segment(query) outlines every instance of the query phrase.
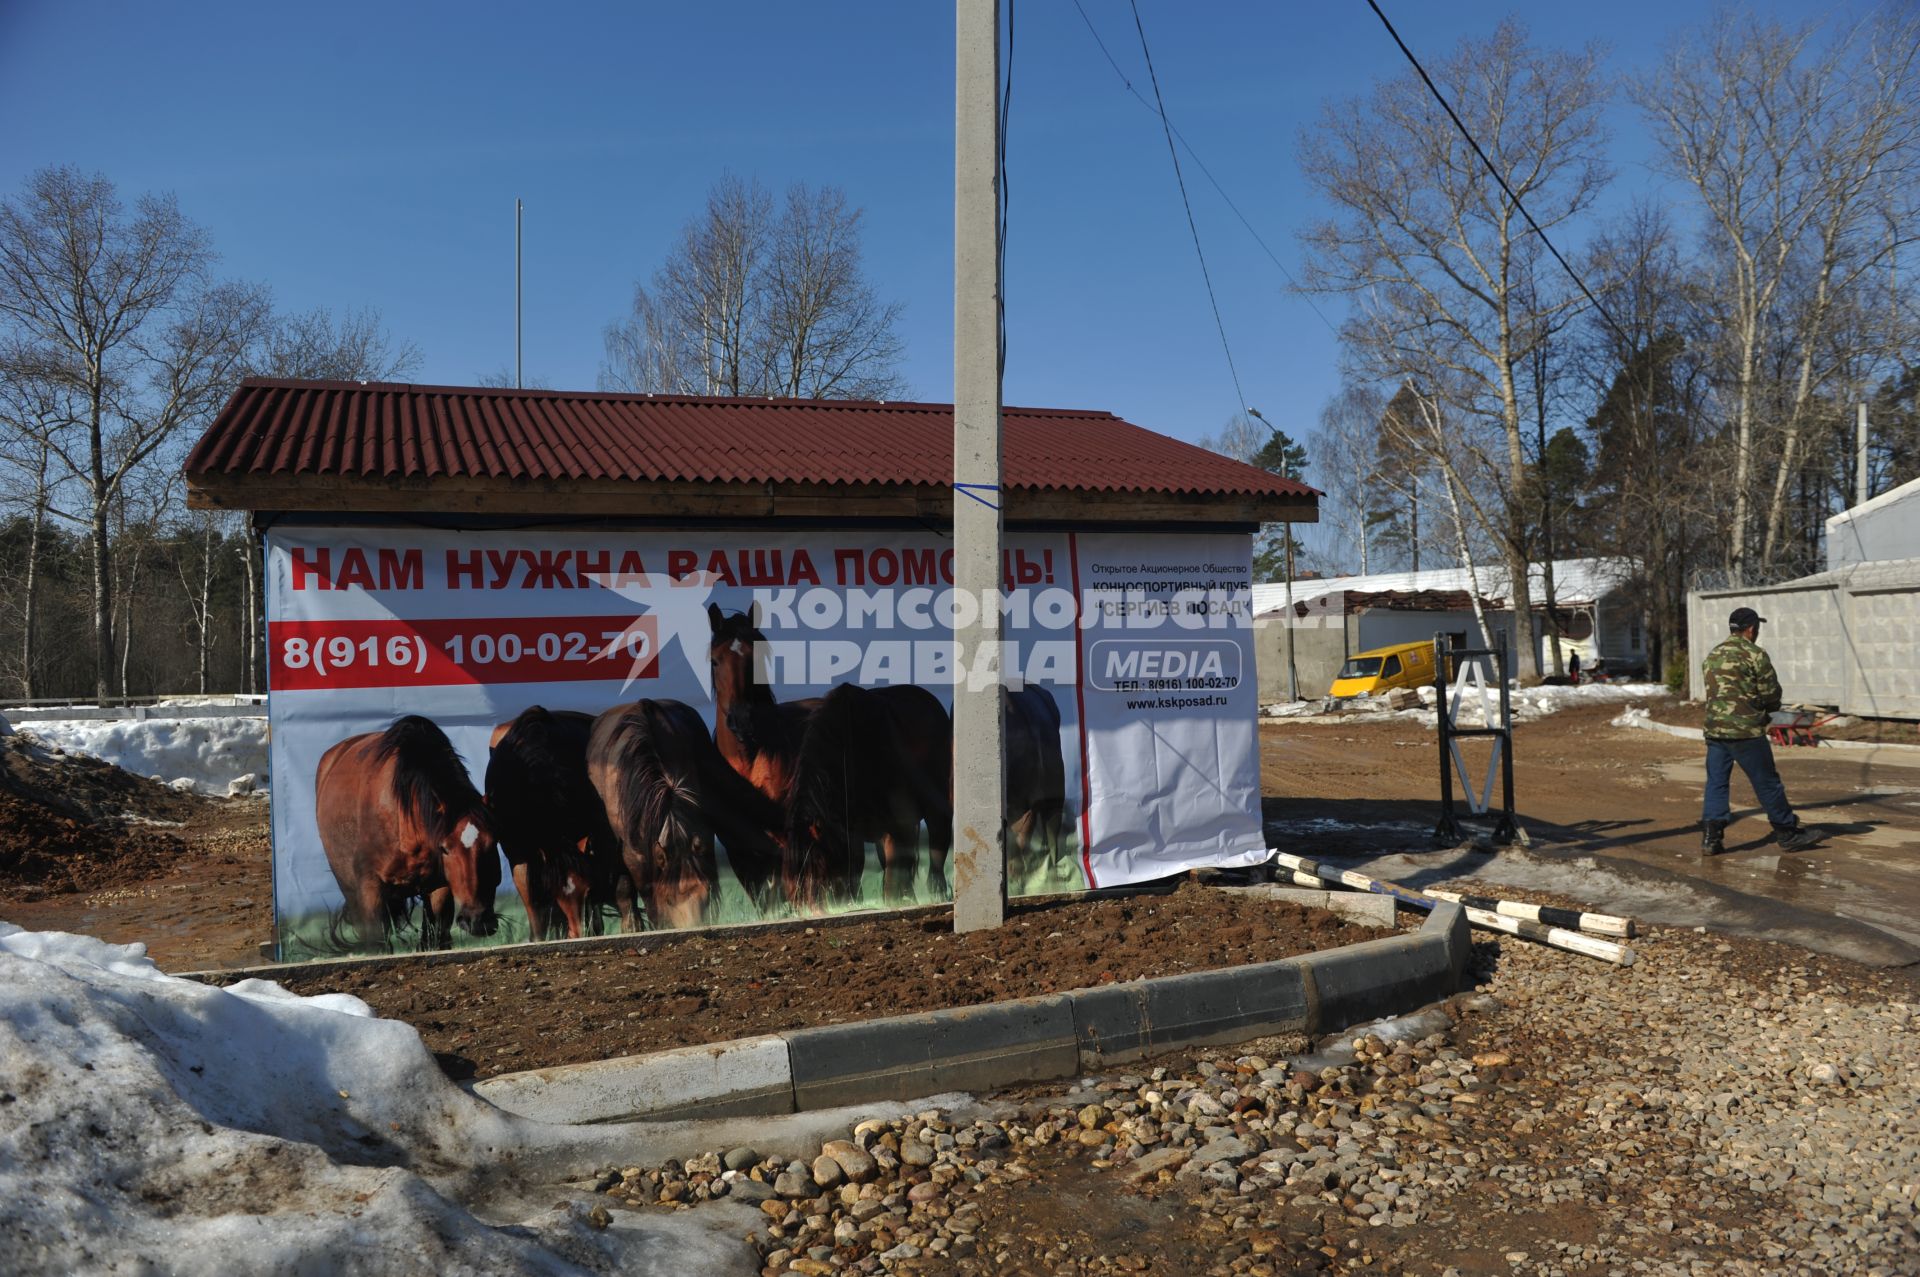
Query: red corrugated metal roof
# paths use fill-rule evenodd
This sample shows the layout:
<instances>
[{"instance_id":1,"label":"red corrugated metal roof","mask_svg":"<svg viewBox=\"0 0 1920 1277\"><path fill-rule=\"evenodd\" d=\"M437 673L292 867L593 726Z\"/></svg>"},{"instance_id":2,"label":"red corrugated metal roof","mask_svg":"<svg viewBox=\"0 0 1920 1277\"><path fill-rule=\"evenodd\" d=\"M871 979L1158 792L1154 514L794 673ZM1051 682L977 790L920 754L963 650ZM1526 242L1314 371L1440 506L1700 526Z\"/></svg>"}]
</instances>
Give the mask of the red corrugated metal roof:
<instances>
[{"instance_id":1,"label":"red corrugated metal roof","mask_svg":"<svg viewBox=\"0 0 1920 1277\"><path fill-rule=\"evenodd\" d=\"M188 477L248 475L740 482L949 485L952 475L952 406L947 404L709 398L482 388L247 379L193 449L184 465ZM1031 490L1305 496L1314 489L1099 412L1008 407L1004 412L1004 485Z\"/></svg>"}]
</instances>

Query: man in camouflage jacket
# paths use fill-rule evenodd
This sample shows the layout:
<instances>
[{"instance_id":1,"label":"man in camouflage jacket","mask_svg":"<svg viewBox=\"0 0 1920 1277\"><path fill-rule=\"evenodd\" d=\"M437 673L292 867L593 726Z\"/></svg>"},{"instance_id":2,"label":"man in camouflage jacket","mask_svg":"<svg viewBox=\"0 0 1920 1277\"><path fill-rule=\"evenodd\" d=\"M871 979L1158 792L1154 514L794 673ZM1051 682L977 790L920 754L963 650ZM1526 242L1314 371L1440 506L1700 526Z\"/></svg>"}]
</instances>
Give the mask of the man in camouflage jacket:
<instances>
[{"instance_id":1,"label":"man in camouflage jacket","mask_svg":"<svg viewBox=\"0 0 1920 1277\"><path fill-rule=\"evenodd\" d=\"M1819 834L1798 822L1775 766L1767 733L1771 714L1782 705L1782 690L1771 660L1757 642L1759 626L1765 620L1748 607L1734 609L1729 619L1730 636L1710 652L1703 663L1707 697L1704 731L1707 747L1707 779L1704 797L1702 855L1710 856L1724 853L1723 833L1731 818L1729 787L1732 769L1738 763L1773 826L1774 835L1782 850L1797 850L1817 843Z\"/></svg>"}]
</instances>

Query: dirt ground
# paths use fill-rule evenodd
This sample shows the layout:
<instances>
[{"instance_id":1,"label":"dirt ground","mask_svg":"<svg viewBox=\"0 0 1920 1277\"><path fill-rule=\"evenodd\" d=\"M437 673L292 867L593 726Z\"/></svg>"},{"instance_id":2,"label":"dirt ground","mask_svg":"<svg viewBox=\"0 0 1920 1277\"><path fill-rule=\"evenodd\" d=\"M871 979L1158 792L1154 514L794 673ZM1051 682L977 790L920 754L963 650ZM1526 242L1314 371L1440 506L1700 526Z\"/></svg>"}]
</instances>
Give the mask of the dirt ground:
<instances>
[{"instance_id":1,"label":"dirt ground","mask_svg":"<svg viewBox=\"0 0 1920 1277\"><path fill-rule=\"evenodd\" d=\"M259 962L260 944L270 933L272 920L268 807L262 799L214 800L179 791L85 756L47 754L15 736L0 739L0 918L31 929L58 929L96 936L116 943L145 942L162 964L177 971Z\"/></svg>"},{"instance_id":2,"label":"dirt ground","mask_svg":"<svg viewBox=\"0 0 1920 1277\"><path fill-rule=\"evenodd\" d=\"M432 967L369 965L291 977L295 991L344 990L417 1025L453 1075L480 1075L786 1028L1270 958L1365 937L1330 920L1185 886L1175 893L1022 908L998 936L952 937L941 916L840 920L757 935L667 936L622 953L601 944L563 958L500 954ZM1489 1075L1486 1108L1467 1106L1444 1156L1467 1164L1497 1146L1513 1174L1474 1182L1441 1215L1408 1228L1362 1227L1337 1202L1240 1221L1178 1193L1129 1192L1068 1146L1034 1151L1029 1180L981 1195L982 1236L995 1244L990 1271L1045 1273L1394 1271L1467 1274L1685 1270L1696 1255L1660 1215L1700 1187L1692 1142L1652 1145L1595 1183L1603 1197L1536 1198L1529 1187L1589 1173L1592 1135L1573 1125L1514 1120L1620 1071L1624 1050L1651 1050L1659 1014L1606 1028L1537 1012L1604 968L1518 942L1476 937L1478 982L1496 991L1517 970L1511 1008L1460 1021L1459 1050L1508 1054L1515 1064ZM1724 930L1726 902L1752 899L1920 951L1920 768L1896 752L1777 751L1792 801L1829 836L1812 852L1778 854L1741 778L1728 857L1698 858L1700 743L1610 724L1620 706L1573 708L1516 729L1515 787L1533 861L1625 865L1663 876L1676 899L1698 898L1700 928L1667 924L1641 939L1648 1005L1705 984L1737 1015L1776 1014L1795 997L1872 1008L1916 1000L1913 968L1890 972ZM144 942L169 969L204 969L253 963L271 924L265 803L196 800L142 785L127 799L105 775L74 783L103 829L134 834L127 852L42 800L25 844L0 823L0 919ZM1268 841L1310 856L1423 860L1440 883L1459 856L1431 848L1438 762L1431 730L1411 721L1264 723L1261 730ZM1691 1212L1727 1235L1799 1208L1726 1190ZM35 869L28 855L51 846L43 829L72 840L72 873ZM1663 1157L1660 1185L1628 1192L1615 1178L1654 1164ZM1609 902L1513 888L1508 895L1604 908ZM1649 1226L1626 1235L1606 1221L1631 1206ZM1783 1271L1735 1244L1753 1263L1715 1271ZM1684 723L1695 710L1668 705L1659 717ZM178 825L128 824L125 810ZM1770 1077L1771 1063L1735 1063ZM0 779L0 800L23 789Z\"/></svg>"},{"instance_id":3,"label":"dirt ground","mask_svg":"<svg viewBox=\"0 0 1920 1277\"><path fill-rule=\"evenodd\" d=\"M1920 751L1776 749L1779 770L1800 817L1828 834L1813 850L1782 856L1743 776L1735 774L1732 793L1735 822L1725 836L1730 855L1703 860L1698 854L1704 750L1700 742L1611 725L1620 705L1574 707L1517 727L1513 751L1518 819L1538 855L1643 865L1676 880L1678 897L1689 882L1706 884L1709 895L1777 905L1782 929L1809 935L1831 921L1837 945L1846 931L1890 941L1856 957L1881 965L1920 961L1920 760ZM1431 853L1430 833L1437 818L1438 760L1433 732L1411 719L1366 722L1271 722L1262 724L1263 785L1269 840L1304 855L1370 856L1391 850ZM1484 739L1460 742L1469 770L1483 774L1490 746ZM1700 707L1668 704L1661 716L1698 726ZM1699 924L1716 921L1703 906ZM1587 907L1605 909L1607 901L1588 900Z\"/></svg>"},{"instance_id":4,"label":"dirt ground","mask_svg":"<svg viewBox=\"0 0 1920 1277\"><path fill-rule=\"evenodd\" d=\"M1516 803L1536 853L1631 861L1822 917L1911 943L1920 956L1920 756L1881 757L1840 750L1779 750L1781 773L1803 817L1832 831L1823 846L1787 857L1776 854L1742 777L1733 781L1737 822L1727 836L1732 855L1705 861L1697 857L1702 748L1695 742L1610 725L1619 706L1578 707L1517 727L1515 751ZM145 941L158 961L174 971L256 965L271 934L270 843L265 802L196 799L84 760L69 760L94 778L89 810L97 815L135 808L112 787L131 782L147 819L183 822L163 827L108 821L80 838L86 846L111 846L130 829L133 853L88 864L74 876L9 874L0 858L0 917L28 927L78 931L116 942ZM1260 727L1269 842L1309 856L1426 849L1437 814L1437 757L1432 732L1414 721L1266 723ZM21 855L4 813L0 811L0 857ZM1659 716L1684 722L1699 708L1667 704ZM1485 743L1463 742L1469 766L1483 766ZM15 789L0 772L0 803Z\"/></svg>"},{"instance_id":5,"label":"dirt ground","mask_svg":"<svg viewBox=\"0 0 1920 1277\"><path fill-rule=\"evenodd\" d=\"M453 1076L463 1077L600 1059L815 1025L1051 993L1132 979L1268 961L1369 938L1374 934L1327 913L1240 899L1187 882L1171 893L1017 906L1003 930L955 935L949 911L909 918L844 917L813 926L665 936L641 949L588 945L566 954L517 955L510 951L439 965L382 964L297 974L280 981L296 993L346 992L367 1000L379 1014L413 1022Z\"/></svg>"}]
</instances>

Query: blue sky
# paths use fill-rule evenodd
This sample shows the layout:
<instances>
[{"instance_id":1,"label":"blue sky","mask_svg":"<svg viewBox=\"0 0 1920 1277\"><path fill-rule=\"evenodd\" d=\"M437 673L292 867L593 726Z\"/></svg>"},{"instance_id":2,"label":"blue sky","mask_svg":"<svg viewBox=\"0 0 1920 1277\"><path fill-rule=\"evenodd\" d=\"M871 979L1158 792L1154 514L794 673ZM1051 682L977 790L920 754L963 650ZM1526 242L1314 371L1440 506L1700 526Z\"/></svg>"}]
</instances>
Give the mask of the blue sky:
<instances>
[{"instance_id":1,"label":"blue sky","mask_svg":"<svg viewBox=\"0 0 1920 1277\"><path fill-rule=\"evenodd\" d=\"M282 309L379 307L392 331L422 348L421 382L462 383L513 365L513 199L526 200L526 373L560 388L593 386L602 334L726 169L779 189L794 180L840 185L865 212L868 273L883 296L904 302L905 374L917 399L950 399L953 56L952 7L937 3L525 4L404 2L107 4L84 0L0 0L0 188L12 193L33 169L65 162L107 174L125 195L168 190L214 237L228 274L270 283ZM1216 431L1237 407L1157 120L1128 95L1069 0L1026 0L1018 5L1010 131L1007 402L1102 409L1183 438ZM1298 274L1297 231L1317 213L1294 162L1295 139L1328 98L1355 96L1405 64L1364 3L1203 5L1140 0L1167 110L1284 263ZM1338 381L1336 340L1195 169L1186 178L1247 401L1281 425L1309 427ZM1711 16L1706 0L1615 0L1603 5L1534 6L1534 40L1571 47L1600 41L1613 71L1646 67L1674 34ZM1382 2L1416 53L1430 60L1491 29L1510 5ZM1676 196L1647 169L1648 141L1631 109L1613 109L1619 172L1607 203ZM1113 0L1082 0L1110 52L1144 93L1148 83L1129 7ZM1821 7L1777 6L1790 20L1821 15ZM1337 325L1341 301L1313 303Z\"/></svg>"}]
</instances>

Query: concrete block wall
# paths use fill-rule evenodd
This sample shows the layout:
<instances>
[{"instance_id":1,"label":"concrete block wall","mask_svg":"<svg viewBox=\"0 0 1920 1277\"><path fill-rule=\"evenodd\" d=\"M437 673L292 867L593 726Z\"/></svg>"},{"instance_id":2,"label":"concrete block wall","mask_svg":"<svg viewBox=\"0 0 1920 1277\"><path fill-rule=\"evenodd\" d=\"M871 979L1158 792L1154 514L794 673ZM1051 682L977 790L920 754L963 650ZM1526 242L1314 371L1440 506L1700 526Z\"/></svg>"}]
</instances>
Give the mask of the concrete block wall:
<instances>
[{"instance_id":1,"label":"concrete block wall","mask_svg":"<svg viewBox=\"0 0 1920 1277\"><path fill-rule=\"evenodd\" d=\"M1747 605L1769 620L1760 637L1780 676L1784 701L1836 707L1847 714L1920 720L1920 574L1907 581L1880 572L1864 583L1857 572L1829 573L1773 587L1697 592L1688 597L1690 632L1694 636L1689 685L1693 700L1706 696L1700 661L1727 630L1727 617L1734 608Z\"/></svg>"}]
</instances>

